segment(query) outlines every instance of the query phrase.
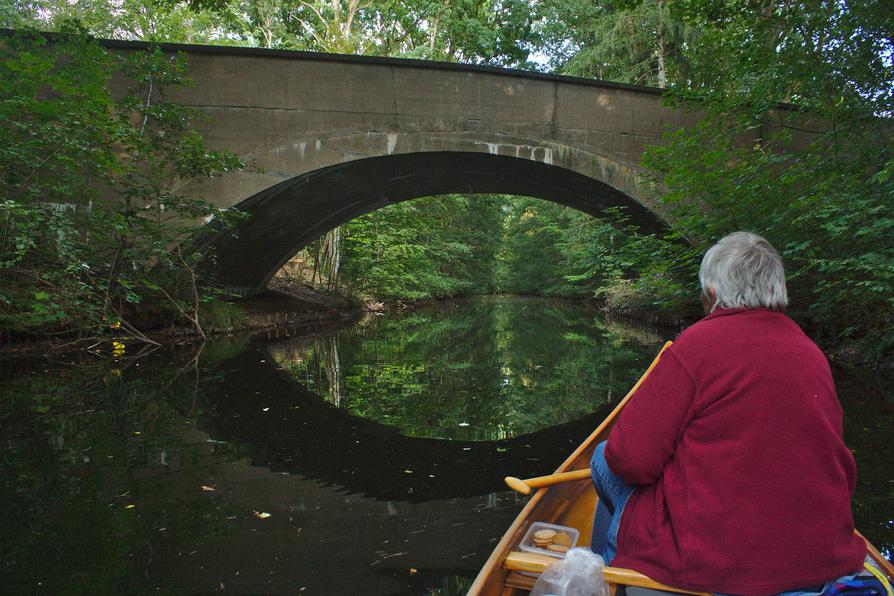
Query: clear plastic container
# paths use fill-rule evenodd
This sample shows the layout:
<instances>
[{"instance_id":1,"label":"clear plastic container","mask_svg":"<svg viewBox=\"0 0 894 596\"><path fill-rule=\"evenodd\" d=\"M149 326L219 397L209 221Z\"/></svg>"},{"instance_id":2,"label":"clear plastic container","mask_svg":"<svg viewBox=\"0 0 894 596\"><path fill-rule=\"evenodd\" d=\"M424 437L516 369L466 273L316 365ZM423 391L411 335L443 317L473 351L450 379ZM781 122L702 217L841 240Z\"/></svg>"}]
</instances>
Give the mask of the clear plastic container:
<instances>
[{"instance_id":1,"label":"clear plastic container","mask_svg":"<svg viewBox=\"0 0 894 596\"><path fill-rule=\"evenodd\" d=\"M569 536L571 540L569 550L577 545L579 537L579 531L575 528L542 522L534 522L528 529L519 545L519 551L541 554L557 558L564 558L566 552L558 552L539 547L534 544L533 537L534 533L540 530L549 529L557 532L563 532Z\"/></svg>"}]
</instances>

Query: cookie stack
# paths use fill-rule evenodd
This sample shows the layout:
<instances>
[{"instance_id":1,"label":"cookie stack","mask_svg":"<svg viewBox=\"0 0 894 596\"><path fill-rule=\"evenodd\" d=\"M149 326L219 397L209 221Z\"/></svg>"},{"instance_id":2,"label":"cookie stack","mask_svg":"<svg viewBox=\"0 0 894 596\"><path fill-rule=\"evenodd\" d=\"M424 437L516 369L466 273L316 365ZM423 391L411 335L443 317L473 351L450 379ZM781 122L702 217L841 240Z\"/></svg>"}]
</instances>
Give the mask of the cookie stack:
<instances>
[{"instance_id":1,"label":"cookie stack","mask_svg":"<svg viewBox=\"0 0 894 596\"><path fill-rule=\"evenodd\" d=\"M572 542L571 538L568 534L549 529L544 529L538 531L533 534L533 542L536 547L556 552L563 553L568 551Z\"/></svg>"}]
</instances>

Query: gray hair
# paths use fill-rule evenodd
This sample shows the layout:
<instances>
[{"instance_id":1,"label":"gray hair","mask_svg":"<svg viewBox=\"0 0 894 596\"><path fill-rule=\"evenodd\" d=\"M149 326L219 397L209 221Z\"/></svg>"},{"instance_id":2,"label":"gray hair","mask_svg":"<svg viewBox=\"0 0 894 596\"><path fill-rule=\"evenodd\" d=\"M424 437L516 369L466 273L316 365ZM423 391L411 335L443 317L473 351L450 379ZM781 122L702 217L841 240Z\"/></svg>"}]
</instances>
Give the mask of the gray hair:
<instances>
[{"instance_id":1,"label":"gray hair","mask_svg":"<svg viewBox=\"0 0 894 596\"><path fill-rule=\"evenodd\" d=\"M717 308L739 308L752 309L763 308L780 311L784 309L788 302L783 262L779 254L766 239L748 232L735 232L724 237L708 250L703 258L699 273L699 280L703 291L713 287L716 297L712 312Z\"/></svg>"}]
</instances>

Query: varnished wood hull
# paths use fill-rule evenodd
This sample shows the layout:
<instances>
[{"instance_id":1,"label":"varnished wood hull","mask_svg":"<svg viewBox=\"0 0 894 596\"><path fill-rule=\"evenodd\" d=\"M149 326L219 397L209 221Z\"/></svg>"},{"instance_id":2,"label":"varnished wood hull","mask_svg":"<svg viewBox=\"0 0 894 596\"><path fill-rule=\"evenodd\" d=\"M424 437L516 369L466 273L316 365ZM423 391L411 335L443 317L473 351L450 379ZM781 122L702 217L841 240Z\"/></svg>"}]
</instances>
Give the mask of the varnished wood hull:
<instances>
[{"instance_id":1,"label":"varnished wood hull","mask_svg":"<svg viewBox=\"0 0 894 596\"><path fill-rule=\"evenodd\" d=\"M540 572L554 559L518 552L518 545L531 523L542 521L572 527L580 532L578 546L590 546L592 523L597 497L590 481L577 481L545 487L536 491L497 545L470 589L469 594L476 596L512 596L528 594L536 578L519 571ZM637 383L600 426L557 468L556 473L588 468L595 447L607 438L612 426L621 410L660 358L660 353ZM639 586L685 593L689 592L660 584L638 573L629 570L606 567L605 578L610 587L620 585ZM894 567L867 541L870 554L887 574L890 580L894 580ZM669 341L660 352L670 346Z\"/></svg>"}]
</instances>

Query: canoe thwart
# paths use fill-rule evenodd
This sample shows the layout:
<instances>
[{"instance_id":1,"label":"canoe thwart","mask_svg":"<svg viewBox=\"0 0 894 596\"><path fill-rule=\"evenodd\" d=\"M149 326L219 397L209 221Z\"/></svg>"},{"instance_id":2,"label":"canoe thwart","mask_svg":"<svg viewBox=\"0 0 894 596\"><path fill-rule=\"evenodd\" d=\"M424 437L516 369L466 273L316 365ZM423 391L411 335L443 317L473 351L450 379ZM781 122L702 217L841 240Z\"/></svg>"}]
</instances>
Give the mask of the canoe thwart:
<instances>
[{"instance_id":1,"label":"canoe thwart","mask_svg":"<svg viewBox=\"0 0 894 596\"><path fill-rule=\"evenodd\" d=\"M627 586L640 587L683 594L697 594L701 596L710 596L706 593L689 591L677 588L660 583L634 570L612 567L605 567L603 571L605 581L610 584L621 584ZM559 559L540 554L517 551L511 551L505 558L503 567L511 572L524 572L540 574L551 565L557 563ZM528 580L522 578L529 577L510 573L517 583L523 583L527 585ZM520 585L516 587L524 587Z\"/></svg>"}]
</instances>

